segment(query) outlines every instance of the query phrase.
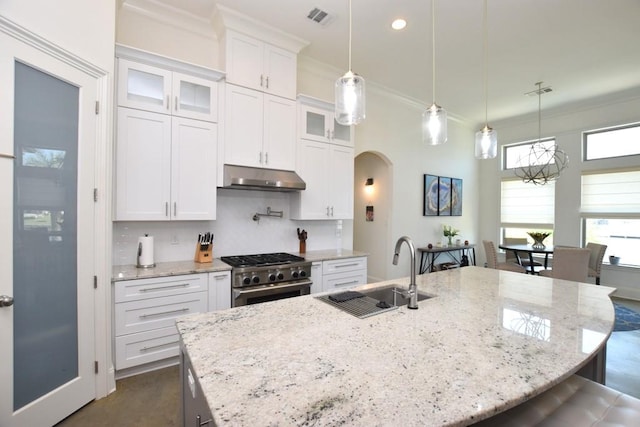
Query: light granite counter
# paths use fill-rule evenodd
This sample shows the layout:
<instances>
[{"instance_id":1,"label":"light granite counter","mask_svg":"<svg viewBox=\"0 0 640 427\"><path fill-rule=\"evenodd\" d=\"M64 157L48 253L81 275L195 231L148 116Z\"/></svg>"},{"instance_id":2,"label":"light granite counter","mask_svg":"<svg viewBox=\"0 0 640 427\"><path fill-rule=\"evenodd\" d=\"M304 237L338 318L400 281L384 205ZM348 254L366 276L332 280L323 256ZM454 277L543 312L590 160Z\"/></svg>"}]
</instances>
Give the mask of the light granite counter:
<instances>
[{"instance_id":1,"label":"light granite counter","mask_svg":"<svg viewBox=\"0 0 640 427\"><path fill-rule=\"evenodd\" d=\"M117 265L112 267L112 282L137 279L163 277L176 275L189 274L204 273L220 271L231 270L232 267L216 258L210 263L198 263L191 261L181 261L157 263L155 267L147 268L138 268L134 265Z\"/></svg>"},{"instance_id":2,"label":"light granite counter","mask_svg":"<svg viewBox=\"0 0 640 427\"><path fill-rule=\"evenodd\" d=\"M468 425L519 404L567 378L591 359L606 342L614 324L614 308L608 296L615 288L566 281L477 267L467 267L418 276L418 289L436 297L419 302L419 310L400 309L360 320L310 296L300 297L179 318L177 322L184 349L189 357L217 425L258 426L293 425L417 426ZM409 284L407 278L365 286L361 289L392 283Z\"/></svg>"}]
</instances>

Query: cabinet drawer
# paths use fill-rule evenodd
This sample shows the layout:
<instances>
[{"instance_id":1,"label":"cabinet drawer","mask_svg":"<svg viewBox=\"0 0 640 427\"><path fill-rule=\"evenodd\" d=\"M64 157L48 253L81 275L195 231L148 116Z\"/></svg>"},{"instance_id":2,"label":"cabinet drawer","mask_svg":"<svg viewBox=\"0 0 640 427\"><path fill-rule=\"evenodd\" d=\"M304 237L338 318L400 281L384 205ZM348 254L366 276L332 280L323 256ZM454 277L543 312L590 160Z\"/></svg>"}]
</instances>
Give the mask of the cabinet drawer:
<instances>
[{"instance_id":1,"label":"cabinet drawer","mask_svg":"<svg viewBox=\"0 0 640 427\"><path fill-rule=\"evenodd\" d=\"M153 298L146 300L134 301L115 304L115 332L116 336L172 326L175 326L175 319L184 315L203 312L207 312L207 292L199 292L167 297Z\"/></svg>"},{"instance_id":2,"label":"cabinet drawer","mask_svg":"<svg viewBox=\"0 0 640 427\"><path fill-rule=\"evenodd\" d=\"M366 277L367 261L367 257L356 257L354 258L349 258L336 260L324 261L323 266L323 274L341 273L343 272L361 270L365 270L365 275Z\"/></svg>"},{"instance_id":3,"label":"cabinet drawer","mask_svg":"<svg viewBox=\"0 0 640 427\"><path fill-rule=\"evenodd\" d=\"M206 291L207 287L208 278L207 274L193 274L191 275L183 275L160 278L131 280L129 281L115 282L115 302L117 303L152 298L175 295L187 293Z\"/></svg>"},{"instance_id":4,"label":"cabinet drawer","mask_svg":"<svg viewBox=\"0 0 640 427\"><path fill-rule=\"evenodd\" d=\"M117 370L123 369L179 355L179 335L175 326L155 330L116 337L115 342L115 364Z\"/></svg>"},{"instance_id":5,"label":"cabinet drawer","mask_svg":"<svg viewBox=\"0 0 640 427\"><path fill-rule=\"evenodd\" d=\"M347 272L342 274L324 275L323 278L323 291L330 291L338 289L346 289L367 283L367 275L366 271L355 271L353 272Z\"/></svg>"}]
</instances>

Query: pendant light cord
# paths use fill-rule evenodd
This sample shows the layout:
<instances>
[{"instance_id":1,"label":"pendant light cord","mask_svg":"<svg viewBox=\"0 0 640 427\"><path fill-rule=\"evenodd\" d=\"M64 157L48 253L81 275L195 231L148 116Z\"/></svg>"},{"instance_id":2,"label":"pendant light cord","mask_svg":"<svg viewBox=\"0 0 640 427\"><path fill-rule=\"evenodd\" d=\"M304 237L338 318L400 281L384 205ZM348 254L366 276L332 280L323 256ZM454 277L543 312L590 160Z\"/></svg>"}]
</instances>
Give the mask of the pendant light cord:
<instances>
[{"instance_id":1,"label":"pendant light cord","mask_svg":"<svg viewBox=\"0 0 640 427\"><path fill-rule=\"evenodd\" d=\"M435 27L435 0L432 0L431 4L432 6L432 64L432 92L434 105L436 103L435 88L436 73L435 60L435 38L436 34Z\"/></svg>"},{"instance_id":2,"label":"pendant light cord","mask_svg":"<svg viewBox=\"0 0 640 427\"><path fill-rule=\"evenodd\" d=\"M352 72L352 68L351 64L352 58L352 0L349 0L349 50L348 54L349 58L348 57L349 63L349 71Z\"/></svg>"},{"instance_id":3,"label":"pendant light cord","mask_svg":"<svg viewBox=\"0 0 640 427\"><path fill-rule=\"evenodd\" d=\"M483 30L484 30L483 38L484 64L483 70L484 76L484 86L485 108L485 127L488 127L488 37L487 14L487 0L484 0Z\"/></svg>"}]
</instances>

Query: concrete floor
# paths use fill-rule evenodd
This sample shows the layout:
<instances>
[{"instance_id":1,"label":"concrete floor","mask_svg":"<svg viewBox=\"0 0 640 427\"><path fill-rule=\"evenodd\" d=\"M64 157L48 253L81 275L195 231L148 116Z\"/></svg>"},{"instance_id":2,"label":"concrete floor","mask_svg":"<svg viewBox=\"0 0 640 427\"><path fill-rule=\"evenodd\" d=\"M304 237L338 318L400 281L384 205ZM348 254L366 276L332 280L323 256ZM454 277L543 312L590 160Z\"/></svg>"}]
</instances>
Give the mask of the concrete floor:
<instances>
[{"instance_id":1,"label":"concrete floor","mask_svg":"<svg viewBox=\"0 0 640 427\"><path fill-rule=\"evenodd\" d=\"M91 426L96 427L128 426L145 427L149 426L176 427L181 426L180 411L179 367L175 366L123 379L117 381L115 392L104 398L90 403L57 425L61 427ZM640 330L621 332L613 332L608 342L607 349L606 385L621 392L640 398ZM617 299L616 301L640 312L640 302Z\"/></svg>"},{"instance_id":2,"label":"concrete floor","mask_svg":"<svg viewBox=\"0 0 640 427\"><path fill-rule=\"evenodd\" d=\"M171 367L122 379L116 382L116 391L102 399L91 402L55 426L59 427L126 427L130 426L143 427L178 427L182 425L180 417L180 405L179 366Z\"/></svg>"}]
</instances>

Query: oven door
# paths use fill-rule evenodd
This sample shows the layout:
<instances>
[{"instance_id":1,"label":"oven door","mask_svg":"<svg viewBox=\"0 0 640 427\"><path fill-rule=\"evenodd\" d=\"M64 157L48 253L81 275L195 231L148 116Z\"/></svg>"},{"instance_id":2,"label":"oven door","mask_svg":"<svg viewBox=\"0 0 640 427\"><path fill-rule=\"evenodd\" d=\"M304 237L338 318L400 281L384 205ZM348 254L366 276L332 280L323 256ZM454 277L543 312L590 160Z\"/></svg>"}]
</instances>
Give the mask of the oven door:
<instances>
[{"instance_id":1,"label":"oven door","mask_svg":"<svg viewBox=\"0 0 640 427\"><path fill-rule=\"evenodd\" d=\"M233 297L232 306L235 307L288 298L310 294L310 289L312 284L312 280L301 280L303 281L290 282L281 284L260 286L244 288L233 288Z\"/></svg>"}]
</instances>

